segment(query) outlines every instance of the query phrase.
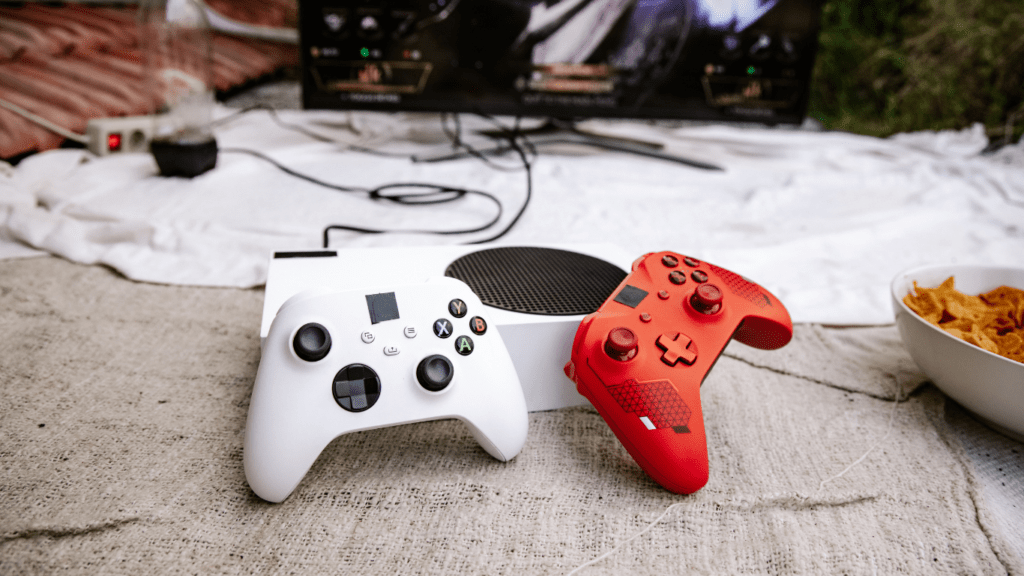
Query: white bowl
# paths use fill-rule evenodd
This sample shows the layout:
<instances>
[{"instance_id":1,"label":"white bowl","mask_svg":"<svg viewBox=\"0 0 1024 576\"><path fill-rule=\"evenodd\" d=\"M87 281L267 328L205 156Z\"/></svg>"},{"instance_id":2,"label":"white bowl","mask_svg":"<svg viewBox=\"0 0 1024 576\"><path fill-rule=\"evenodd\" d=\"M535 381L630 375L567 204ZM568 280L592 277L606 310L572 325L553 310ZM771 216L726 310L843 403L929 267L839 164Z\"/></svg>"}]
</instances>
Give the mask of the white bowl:
<instances>
[{"instance_id":1,"label":"white bowl","mask_svg":"<svg viewBox=\"0 0 1024 576\"><path fill-rule=\"evenodd\" d=\"M935 288L949 277L954 275L956 290L969 295L981 294L1004 285L1024 290L1024 268L975 265L937 265L914 268L897 275L891 285L895 321L902 339L912 358L937 387L958 403L985 421L994 428L1016 440L1024 442L1024 364L987 351L953 336L923 319L903 303L903 298L912 291L915 280L919 287Z\"/></svg>"}]
</instances>

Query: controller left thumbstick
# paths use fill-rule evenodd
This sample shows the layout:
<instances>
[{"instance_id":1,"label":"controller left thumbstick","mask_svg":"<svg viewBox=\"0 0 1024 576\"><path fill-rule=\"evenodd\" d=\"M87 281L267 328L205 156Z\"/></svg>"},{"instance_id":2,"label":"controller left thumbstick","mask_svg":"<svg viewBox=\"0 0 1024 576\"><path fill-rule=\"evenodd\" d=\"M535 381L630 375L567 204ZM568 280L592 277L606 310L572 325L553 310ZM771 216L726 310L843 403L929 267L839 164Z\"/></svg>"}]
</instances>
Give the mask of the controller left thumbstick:
<instances>
[{"instance_id":1,"label":"controller left thumbstick","mask_svg":"<svg viewBox=\"0 0 1024 576\"><path fill-rule=\"evenodd\" d=\"M319 361L327 355L331 347L331 339L329 331L323 326L317 323L307 323L300 328L296 333L292 343L295 353L304 360L311 362Z\"/></svg>"}]
</instances>

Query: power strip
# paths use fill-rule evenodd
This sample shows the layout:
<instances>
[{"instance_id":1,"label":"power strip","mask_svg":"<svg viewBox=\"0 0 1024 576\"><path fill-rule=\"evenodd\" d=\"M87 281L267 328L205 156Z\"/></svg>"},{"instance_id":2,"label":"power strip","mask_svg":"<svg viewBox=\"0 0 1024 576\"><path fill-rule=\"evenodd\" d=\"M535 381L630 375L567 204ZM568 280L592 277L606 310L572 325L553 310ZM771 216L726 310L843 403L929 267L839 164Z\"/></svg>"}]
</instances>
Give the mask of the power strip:
<instances>
[{"instance_id":1,"label":"power strip","mask_svg":"<svg viewBox=\"0 0 1024 576\"><path fill-rule=\"evenodd\" d=\"M87 146L90 151L99 156L104 156L112 154L136 152L149 152L151 140L158 115L147 115L146 116L116 117L93 119L88 121L86 129Z\"/></svg>"}]
</instances>

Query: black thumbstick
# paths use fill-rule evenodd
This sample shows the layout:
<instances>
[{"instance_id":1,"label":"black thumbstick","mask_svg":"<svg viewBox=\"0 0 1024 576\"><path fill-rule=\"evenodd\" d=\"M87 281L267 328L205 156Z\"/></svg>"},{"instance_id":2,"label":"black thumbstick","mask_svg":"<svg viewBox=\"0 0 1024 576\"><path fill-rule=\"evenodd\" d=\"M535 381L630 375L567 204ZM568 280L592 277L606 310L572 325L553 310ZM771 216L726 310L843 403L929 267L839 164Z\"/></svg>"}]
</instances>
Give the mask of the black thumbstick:
<instances>
[{"instance_id":1,"label":"black thumbstick","mask_svg":"<svg viewBox=\"0 0 1024 576\"><path fill-rule=\"evenodd\" d=\"M304 360L311 362L319 361L327 355L331 347L331 339L329 331L323 326L317 323L307 323L298 330L293 340L293 348L298 356Z\"/></svg>"},{"instance_id":2,"label":"black thumbstick","mask_svg":"<svg viewBox=\"0 0 1024 576\"><path fill-rule=\"evenodd\" d=\"M454 368L450 360L442 355L432 355L423 359L419 364L416 370L417 379L422 387L430 391L437 392L446 388L451 381L454 373Z\"/></svg>"}]
</instances>

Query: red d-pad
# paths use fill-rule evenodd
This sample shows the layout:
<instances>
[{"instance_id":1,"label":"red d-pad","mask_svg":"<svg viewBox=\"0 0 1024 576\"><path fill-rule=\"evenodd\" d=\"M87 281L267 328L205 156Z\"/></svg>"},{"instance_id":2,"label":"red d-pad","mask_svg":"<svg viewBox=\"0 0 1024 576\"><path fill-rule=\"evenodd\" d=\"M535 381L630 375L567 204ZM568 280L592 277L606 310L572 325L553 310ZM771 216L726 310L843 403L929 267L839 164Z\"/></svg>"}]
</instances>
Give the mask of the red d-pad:
<instances>
[{"instance_id":1,"label":"red d-pad","mask_svg":"<svg viewBox=\"0 0 1024 576\"><path fill-rule=\"evenodd\" d=\"M693 343L691 338L679 332L669 332L659 336L656 342L657 346L664 351L661 357L662 362L670 366L674 366L677 362L681 362L687 365L692 365L697 358L697 354L696 347Z\"/></svg>"},{"instance_id":2,"label":"red d-pad","mask_svg":"<svg viewBox=\"0 0 1024 576\"><path fill-rule=\"evenodd\" d=\"M592 403L626 449L649 476L670 491L689 494L703 487L708 479L708 453L700 397L701 384L731 339L762 349L777 349L792 339L792 322L784 305L764 288L734 273L700 260L670 252L650 253L636 260L627 276L596 312L583 319L576 333L565 373L576 382L578 391Z\"/></svg>"}]
</instances>

